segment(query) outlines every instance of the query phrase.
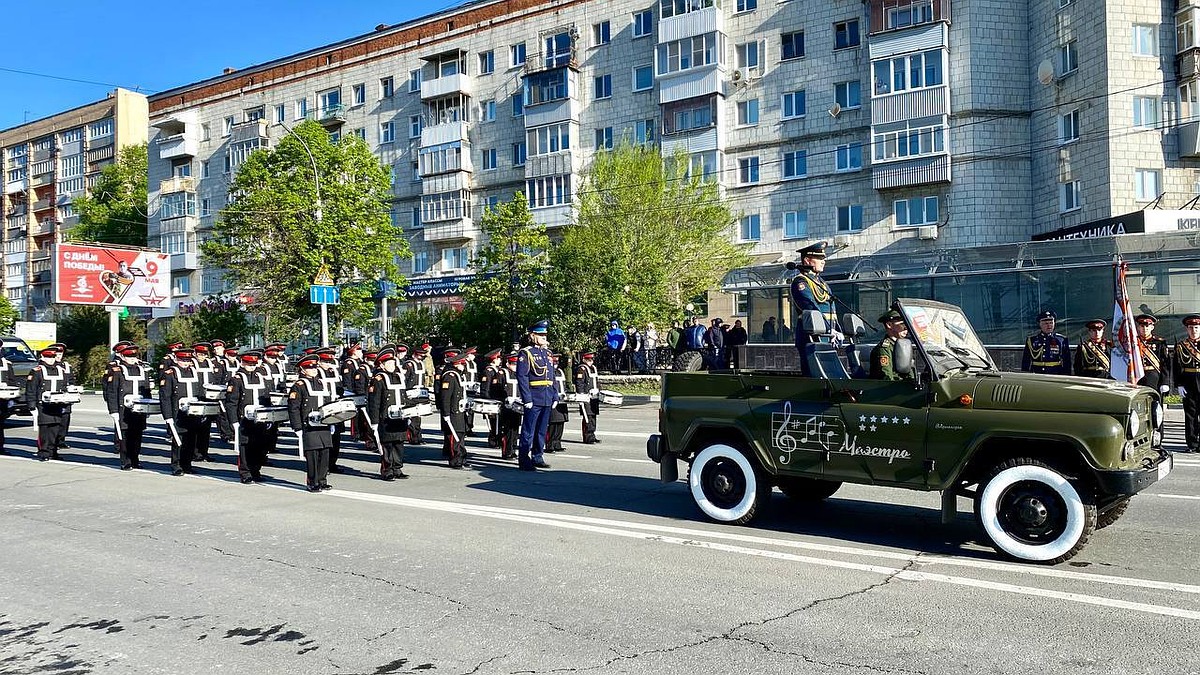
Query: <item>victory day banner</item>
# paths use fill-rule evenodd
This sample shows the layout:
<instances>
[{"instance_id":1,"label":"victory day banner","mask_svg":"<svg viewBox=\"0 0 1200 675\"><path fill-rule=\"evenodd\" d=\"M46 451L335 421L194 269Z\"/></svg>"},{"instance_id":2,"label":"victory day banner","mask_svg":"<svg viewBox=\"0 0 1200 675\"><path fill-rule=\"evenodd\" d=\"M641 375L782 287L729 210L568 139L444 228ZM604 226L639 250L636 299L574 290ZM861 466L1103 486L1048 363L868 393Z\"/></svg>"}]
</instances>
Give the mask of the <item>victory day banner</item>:
<instances>
[{"instance_id":1,"label":"victory day banner","mask_svg":"<svg viewBox=\"0 0 1200 675\"><path fill-rule=\"evenodd\" d=\"M170 255L155 251L63 244L56 246L55 263L55 299L57 303L102 305L130 307L160 307L170 296L171 274Z\"/></svg>"}]
</instances>

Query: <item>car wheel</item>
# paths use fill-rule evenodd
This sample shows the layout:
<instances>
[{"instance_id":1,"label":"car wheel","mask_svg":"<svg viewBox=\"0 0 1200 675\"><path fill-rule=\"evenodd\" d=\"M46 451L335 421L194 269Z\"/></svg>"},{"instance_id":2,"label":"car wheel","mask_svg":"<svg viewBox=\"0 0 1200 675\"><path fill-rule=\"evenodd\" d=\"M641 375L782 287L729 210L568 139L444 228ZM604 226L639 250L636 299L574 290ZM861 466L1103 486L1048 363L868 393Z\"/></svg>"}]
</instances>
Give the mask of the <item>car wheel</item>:
<instances>
[{"instance_id":1,"label":"car wheel","mask_svg":"<svg viewBox=\"0 0 1200 675\"><path fill-rule=\"evenodd\" d=\"M688 476L689 487L696 504L705 515L715 521L738 525L748 523L764 511L770 499L771 483L746 454L727 444L713 444L703 449L692 461Z\"/></svg>"},{"instance_id":2,"label":"car wheel","mask_svg":"<svg viewBox=\"0 0 1200 675\"><path fill-rule=\"evenodd\" d=\"M1027 458L1009 459L997 465L981 483L977 498L976 513L980 524L998 552L1018 560L1052 564L1070 559L1082 549L1096 528L1097 510L1090 493L1082 493L1066 477L1043 462Z\"/></svg>"},{"instance_id":3,"label":"car wheel","mask_svg":"<svg viewBox=\"0 0 1200 675\"><path fill-rule=\"evenodd\" d=\"M674 371L679 372L690 372L701 371L704 365L703 356L700 352L694 351L689 351L681 354L674 359L673 366Z\"/></svg>"},{"instance_id":4,"label":"car wheel","mask_svg":"<svg viewBox=\"0 0 1200 675\"><path fill-rule=\"evenodd\" d=\"M778 477L776 483L783 493L791 499L798 502L815 502L823 500L833 495L843 483L839 481L831 481L798 477Z\"/></svg>"},{"instance_id":5,"label":"car wheel","mask_svg":"<svg viewBox=\"0 0 1200 675\"><path fill-rule=\"evenodd\" d=\"M1131 501L1131 497L1127 497L1122 499L1103 512L1099 514L1097 518L1096 529L1102 529L1116 522L1127 510Z\"/></svg>"}]
</instances>

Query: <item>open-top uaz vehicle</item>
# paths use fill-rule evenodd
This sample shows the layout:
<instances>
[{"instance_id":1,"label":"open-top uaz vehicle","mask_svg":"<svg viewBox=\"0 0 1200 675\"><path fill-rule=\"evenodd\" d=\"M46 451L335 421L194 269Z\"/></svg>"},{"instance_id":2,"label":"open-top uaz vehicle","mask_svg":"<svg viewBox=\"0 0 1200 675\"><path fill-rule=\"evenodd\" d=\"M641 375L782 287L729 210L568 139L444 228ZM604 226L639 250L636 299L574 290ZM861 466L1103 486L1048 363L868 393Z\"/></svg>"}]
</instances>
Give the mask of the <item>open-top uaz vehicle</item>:
<instances>
[{"instance_id":1,"label":"open-top uaz vehicle","mask_svg":"<svg viewBox=\"0 0 1200 675\"><path fill-rule=\"evenodd\" d=\"M796 501L819 500L831 496L843 482L942 492L943 520L952 519L958 495L973 498L979 524L997 551L1020 560L1053 563L1075 556L1096 529L1112 524L1126 509L1131 496L1166 476L1172 466L1171 454L1162 449L1161 429L1163 410L1158 394L1147 388L1098 379L1000 372L959 307L932 301L903 299L895 302L909 329L909 339L897 342L893 359L897 372L914 375L912 380L866 379L862 365L870 346L840 350L828 343L811 344L804 355L805 373L752 370L664 374L659 432L648 440L648 456L660 464L663 481L678 480L678 459L689 463L688 484L697 506L710 519L731 524L748 523L766 507L774 485ZM804 330L818 335L829 330L816 311L801 315ZM863 323L849 314L843 323L851 334L863 335Z\"/></svg>"}]
</instances>

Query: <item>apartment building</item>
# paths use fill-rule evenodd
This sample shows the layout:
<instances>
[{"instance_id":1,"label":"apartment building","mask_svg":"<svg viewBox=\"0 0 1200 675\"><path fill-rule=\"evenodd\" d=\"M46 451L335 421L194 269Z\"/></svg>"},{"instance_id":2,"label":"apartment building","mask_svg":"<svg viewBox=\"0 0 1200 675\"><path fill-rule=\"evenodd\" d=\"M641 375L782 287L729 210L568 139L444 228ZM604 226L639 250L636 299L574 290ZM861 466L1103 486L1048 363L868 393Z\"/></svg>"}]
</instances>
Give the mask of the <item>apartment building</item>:
<instances>
[{"instance_id":1,"label":"apartment building","mask_svg":"<svg viewBox=\"0 0 1200 675\"><path fill-rule=\"evenodd\" d=\"M89 192L103 167L113 162L120 148L147 142L148 103L144 95L117 88L104 99L0 132L0 173L4 177L0 208L4 218L3 237L5 270L3 281L5 295L27 320L43 320L54 296L51 275L51 248L78 221L71 204L74 199Z\"/></svg>"},{"instance_id":2,"label":"apartment building","mask_svg":"<svg viewBox=\"0 0 1200 675\"><path fill-rule=\"evenodd\" d=\"M1191 116L1197 105L1197 84L1175 85L1176 27L1195 45L1192 2L1133 0L959 0L916 0L479 0L395 26L167 91L150 97L150 184L152 205L151 237L172 253L176 300L187 301L226 289L220 270L203 270L195 252L225 201L229 177L251 150L271 144L302 119L316 119L334 136L358 134L393 171L395 221L403 227L415 257L401 263L420 302L450 302L480 238L479 219L485 207L523 191L537 220L553 230L570 222L572 201L591 156L624 140L688 154L690 169L718 182L740 217L733 237L751 244L758 261L775 261L812 239L836 240L843 261L893 255L901 257L1030 240L1031 236L1160 203L1177 210L1195 195L1198 139ZM709 311L727 316L746 309L737 297L714 298ZM1190 50L1180 60L1197 71Z\"/></svg>"}]
</instances>

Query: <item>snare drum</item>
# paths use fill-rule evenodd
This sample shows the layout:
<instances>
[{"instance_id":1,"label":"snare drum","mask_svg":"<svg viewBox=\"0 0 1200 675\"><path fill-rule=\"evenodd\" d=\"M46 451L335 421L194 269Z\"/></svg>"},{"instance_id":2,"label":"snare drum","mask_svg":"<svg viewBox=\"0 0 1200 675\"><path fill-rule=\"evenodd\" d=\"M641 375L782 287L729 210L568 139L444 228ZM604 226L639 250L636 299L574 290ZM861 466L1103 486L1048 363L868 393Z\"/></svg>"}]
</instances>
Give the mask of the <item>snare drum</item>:
<instances>
[{"instance_id":1,"label":"snare drum","mask_svg":"<svg viewBox=\"0 0 1200 675\"><path fill-rule=\"evenodd\" d=\"M336 424L353 419L357 413L357 408L352 399L339 399L323 405L320 409L312 414L317 424L324 425Z\"/></svg>"},{"instance_id":2,"label":"snare drum","mask_svg":"<svg viewBox=\"0 0 1200 675\"><path fill-rule=\"evenodd\" d=\"M134 394L126 394L123 400L123 405L132 412L149 415L161 412L160 403L158 399L140 397Z\"/></svg>"},{"instance_id":3,"label":"snare drum","mask_svg":"<svg viewBox=\"0 0 1200 675\"><path fill-rule=\"evenodd\" d=\"M619 406L623 404L623 394L610 390L598 390L598 399L602 404Z\"/></svg>"},{"instance_id":4,"label":"snare drum","mask_svg":"<svg viewBox=\"0 0 1200 675\"><path fill-rule=\"evenodd\" d=\"M355 395L351 394L349 395L343 395L343 398L338 400L346 400L351 401L354 406L359 408L367 406L367 399L366 395Z\"/></svg>"},{"instance_id":5,"label":"snare drum","mask_svg":"<svg viewBox=\"0 0 1200 675\"><path fill-rule=\"evenodd\" d=\"M80 394L84 393L84 387L81 385L67 385L66 392L70 394Z\"/></svg>"},{"instance_id":6,"label":"snare drum","mask_svg":"<svg viewBox=\"0 0 1200 675\"><path fill-rule=\"evenodd\" d=\"M481 398L475 398L470 401L469 408L475 413L483 415L499 415L501 408L501 402L496 400Z\"/></svg>"},{"instance_id":7,"label":"snare drum","mask_svg":"<svg viewBox=\"0 0 1200 675\"><path fill-rule=\"evenodd\" d=\"M19 388L4 386L0 386L0 400L10 400L18 398L21 392Z\"/></svg>"},{"instance_id":8,"label":"snare drum","mask_svg":"<svg viewBox=\"0 0 1200 675\"><path fill-rule=\"evenodd\" d=\"M180 401L179 407L185 414L195 417L204 417L220 415L222 411L220 403L213 401L207 401L199 399L189 398L185 398Z\"/></svg>"},{"instance_id":9,"label":"snare drum","mask_svg":"<svg viewBox=\"0 0 1200 675\"><path fill-rule=\"evenodd\" d=\"M250 421L258 423L264 423L283 422L289 420L289 414L286 406L253 406L247 405L243 413L244 418Z\"/></svg>"},{"instance_id":10,"label":"snare drum","mask_svg":"<svg viewBox=\"0 0 1200 675\"><path fill-rule=\"evenodd\" d=\"M81 402L81 396L77 393L53 392L44 392L42 395L42 402L47 404L62 405L69 405Z\"/></svg>"},{"instance_id":11,"label":"snare drum","mask_svg":"<svg viewBox=\"0 0 1200 675\"><path fill-rule=\"evenodd\" d=\"M525 411L523 402L518 398L507 398L504 403L504 407L512 412L523 415Z\"/></svg>"},{"instance_id":12,"label":"snare drum","mask_svg":"<svg viewBox=\"0 0 1200 675\"><path fill-rule=\"evenodd\" d=\"M401 408L395 405L387 407L387 415L389 419L409 419L433 414L433 405L429 403L421 403Z\"/></svg>"},{"instance_id":13,"label":"snare drum","mask_svg":"<svg viewBox=\"0 0 1200 675\"><path fill-rule=\"evenodd\" d=\"M219 384L203 384L204 398L211 401L220 401L224 397L226 390L226 386Z\"/></svg>"},{"instance_id":14,"label":"snare drum","mask_svg":"<svg viewBox=\"0 0 1200 675\"><path fill-rule=\"evenodd\" d=\"M573 403L590 403L592 397L587 393L567 393L564 399L566 402Z\"/></svg>"},{"instance_id":15,"label":"snare drum","mask_svg":"<svg viewBox=\"0 0 1200 675\"><path fill-rule=\"evenodd\" d=\"M268 399L273 406L286 406L288 394L285 392L272 392L268 393Z\"/></svg>"}]
</instances>

